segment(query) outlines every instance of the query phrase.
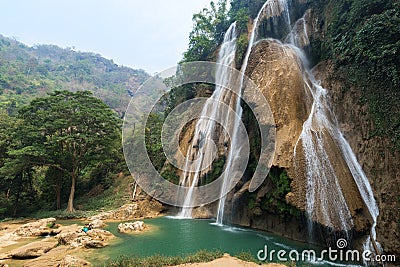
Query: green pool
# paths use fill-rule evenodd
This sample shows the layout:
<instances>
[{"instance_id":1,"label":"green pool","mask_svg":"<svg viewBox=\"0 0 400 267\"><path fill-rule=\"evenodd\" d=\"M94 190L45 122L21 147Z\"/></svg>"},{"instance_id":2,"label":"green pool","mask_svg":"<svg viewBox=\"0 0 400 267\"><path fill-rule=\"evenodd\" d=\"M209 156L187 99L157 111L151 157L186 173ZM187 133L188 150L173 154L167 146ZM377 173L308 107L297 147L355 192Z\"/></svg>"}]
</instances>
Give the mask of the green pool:
<instances>
[{"instance_id":1,"label":"green pool","mask_svg":"<svg viewBox=\"0 0 400 267\"><path fill-rule=\"evenodd\" d=\"M94 263L97 263L124 255L128 256L133 255L144 257L158 254L170 256L185 255L192 254L202 249L211 250L217 249L234 255L243 252L249 252L256 257L258 250L264 249L265 244L268 246L268 251L275 250L284 250L288 251L295 249L301 252L306 249L310 249L321 250L318 248L310 247L306 244L290 240L279 236L264 232L241 228L220 226L214 224L212 220L176 219L168 216L145 220L143 221L152 228L150 231L136 234L125 234L119 233L117 229L118 223L108 223L107 229L119 238L108 246L97 250L86 258ZM348 264L331 263L324 261L316 263L297 263L297 266L301 265L334 266L351 266Z\"/></svg>"}]
</instances>

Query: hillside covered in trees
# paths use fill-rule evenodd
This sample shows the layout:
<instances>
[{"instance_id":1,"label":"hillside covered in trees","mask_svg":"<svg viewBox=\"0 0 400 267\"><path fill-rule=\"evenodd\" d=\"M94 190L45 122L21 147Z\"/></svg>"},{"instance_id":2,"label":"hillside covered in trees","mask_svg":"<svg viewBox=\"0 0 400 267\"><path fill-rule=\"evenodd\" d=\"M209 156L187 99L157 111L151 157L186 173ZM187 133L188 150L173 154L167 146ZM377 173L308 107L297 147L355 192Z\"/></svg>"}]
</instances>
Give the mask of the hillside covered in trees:
<instances>
[{"instance_id":1,"label":"hillside covered in trees","mask_svg":"<svg viewBox=\"0 0 400 267\"><path fill-rule=\"evenodd\" d=\"M133 93L149 76L145 71L119 66L112 61L93 53L77 52L69 48L65 49L52 45L40 45L29 47L15 40L0 35L0 218L8 217L25 216L33 212L65 209L68 204L69 213L75 211L74 198L83 196L93 189L99 194L113 185L118 173L126 171L122 151L120 129L122 123L121 119ZM97 207L105 203L98 203Z\"/></svg>"},{"instance_id":2,"label":"hillside covered in trees","mask_svg":"<svg viewBox=\"0 0 400 267\"><path fill-rule=\"evenodd\" d=\"M130 94L136 90L149 76L145 71L133 69L115 64L112 60L105 59L98 54L92 53L77 52L70 48L64 49L54 45L38 45L31 47L25 45L17 41L0 35L0 108L6 110L11 115L15 114L18 108L37 96L44 96L48 92L56 90L66 90L70 91L89 90L97 97L101 99L110 107L122 115L126 108L130 98Z\"/></svg>"}]
</instances>

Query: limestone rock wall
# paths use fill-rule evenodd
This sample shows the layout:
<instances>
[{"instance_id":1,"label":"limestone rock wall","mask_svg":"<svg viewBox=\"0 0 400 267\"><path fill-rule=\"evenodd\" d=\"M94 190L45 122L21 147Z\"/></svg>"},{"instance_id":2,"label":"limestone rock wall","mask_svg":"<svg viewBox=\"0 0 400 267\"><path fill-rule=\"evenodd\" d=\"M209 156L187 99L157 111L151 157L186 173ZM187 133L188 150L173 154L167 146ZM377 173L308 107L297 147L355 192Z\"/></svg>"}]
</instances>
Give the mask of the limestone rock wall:
<instances>
[{"instance_id":1,"label":"limestone rock wall","mask_svg":"<svg viewBox=\"0 0 400 267\"><path fill-rule=\"evenodd\" d=\"M330 93L332 97L332 107L338 120L340 128L348 142L349 142L370 182L374 192L380 211L377 228L377 239L381 244L387 254L392 253L400 255L400 211L399 207L400 195L400 153L392 148L390 140L377 136L373 136L374 129L374 125L368 110L368 106L361 102L362 93L360 89L352 87L346 86L343 79L335 70L331 62L322 62L314 68L314 73L324 87L330 89Z\"/></svg>"}]
</instances>

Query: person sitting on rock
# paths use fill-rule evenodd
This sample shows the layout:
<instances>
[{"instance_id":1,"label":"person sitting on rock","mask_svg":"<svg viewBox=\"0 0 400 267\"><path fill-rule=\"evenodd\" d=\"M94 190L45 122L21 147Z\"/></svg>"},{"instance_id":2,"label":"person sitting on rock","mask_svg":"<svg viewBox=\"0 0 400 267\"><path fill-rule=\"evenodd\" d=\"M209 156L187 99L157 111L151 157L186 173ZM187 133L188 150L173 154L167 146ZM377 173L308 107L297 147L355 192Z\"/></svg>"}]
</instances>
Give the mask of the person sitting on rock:
<instances>
[{"instance_id":1,"label":"person sitting on rock","mask_svg":"<svg viewBox=\"0 0 400 267\"><path fill-rule=\"evenodd\" d=\"M86 223L82 229L83 232L87 233L90 229L89 230L89 225L87 224Z\"/></svg>"}]
</instances>

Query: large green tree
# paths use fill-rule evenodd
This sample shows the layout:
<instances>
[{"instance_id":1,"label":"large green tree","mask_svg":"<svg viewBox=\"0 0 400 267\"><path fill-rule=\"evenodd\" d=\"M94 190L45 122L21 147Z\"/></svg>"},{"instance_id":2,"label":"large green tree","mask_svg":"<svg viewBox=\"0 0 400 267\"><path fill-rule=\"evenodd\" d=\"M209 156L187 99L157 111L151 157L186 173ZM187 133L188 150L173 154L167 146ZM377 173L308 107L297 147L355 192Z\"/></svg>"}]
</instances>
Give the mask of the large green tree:
<instances>
[{"instance_id":1,"label":"large green tree","mask_svg":"<svg viewBox=\"0 0 400 267\"><path fill-rule=\"evenodd\" d=\"M205 61L210 59L217 47L222 41L225 33L228 28L230 23L227 16L228 10L226 6L226 1L220 0L216 4L213 2L210 3L210 8L204 8L201 12L194 14L192 19L194 24L193 29L189 36L189 48L184 54L184 61L188 62L201 60Z\"/></svg>"},{"instance_id":2,"label":"large green tree","mask_svg":"<svg viewBox=\"0 0 400 267\"><path fill-rule=\"evenodd\" d=\"M26 134L25 139L28 135L31 143L13 151L15 161L22 157L29 158L31 166L48 166L60 170L70 177L71 185L67 209L68 213L74 211L74 199L77 180L84 171L109 158L114 150L116 141L119 141L119 121L114 112L100 100L92 96L92 92L84 91L79 91L75 93L67 91L56 91L45 97L35 99L27 106L20 110L19 116L25 123Z\"/></svg>"}]
</instances>

